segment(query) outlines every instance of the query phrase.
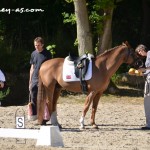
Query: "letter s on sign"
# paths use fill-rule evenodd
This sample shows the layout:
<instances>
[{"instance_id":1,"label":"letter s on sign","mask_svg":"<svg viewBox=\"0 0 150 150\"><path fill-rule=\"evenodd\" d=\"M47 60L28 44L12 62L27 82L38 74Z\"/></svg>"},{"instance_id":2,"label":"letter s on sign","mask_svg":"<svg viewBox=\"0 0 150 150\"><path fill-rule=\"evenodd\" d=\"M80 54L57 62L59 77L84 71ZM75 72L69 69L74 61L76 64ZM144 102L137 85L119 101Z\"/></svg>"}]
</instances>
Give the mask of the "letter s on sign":
<instances>
[{"instance_id":1,"label":"letter s on sign","mask_svg":"<svg viewBox=\"0 0 150 150\"><path fill-rule=\"evenodd\" d=\"M16 117L16 128L24 128L25 127L24 123L25 125L24 121L24 117Z\"/></svg>"}]
</instances>

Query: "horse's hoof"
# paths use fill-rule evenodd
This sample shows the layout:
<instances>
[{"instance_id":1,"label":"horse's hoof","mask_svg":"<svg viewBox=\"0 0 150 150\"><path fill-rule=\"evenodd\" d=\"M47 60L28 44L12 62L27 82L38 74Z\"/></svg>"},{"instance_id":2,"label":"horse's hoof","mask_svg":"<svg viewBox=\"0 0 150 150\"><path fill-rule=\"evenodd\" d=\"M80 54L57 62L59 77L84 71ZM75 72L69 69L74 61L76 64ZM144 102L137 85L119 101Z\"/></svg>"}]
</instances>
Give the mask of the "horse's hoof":
<instances>
[{"instance_id":1,"label":"horse's hoof","mask_svg":"<svg viewBox=\"0 0 150 150\"><path fill-rule=\"evenodd\" d=\"M98 126L95 124L93 124L92 127L94 129L98 129Z\"/></svg>"},{"instance_id":2,"label":"horse's hoof","mask_svg":"<svg viewBox=\"0 0 150 150\"><path fill-rule=\"evenodd\" d=\"M44 120L41 122L39 122L35 124L36 126L39 125L44 125L44 127L49 120Z\"/></svg>"},{"instance_id":3,"label":"horse's hoof","mask_svg":"<svg viewBox=\"0 0 150 150\"><path fill-rule=\"evenodd\" d=\"M59 129L63 129L62 128L61 124L57 123L55 124L51 124L54 126L58 126Z\"/></svg>"},{"instance_id":4,"label":"horse's hoof","mask_svg":"<svg viewBox=\"0 0 150 150\"><path fill-rule=\"evenodd\" d=\"M81 127L78 129L83 130L86 128L84 126L79 126Z\"/></svg>"},{"instance_id":5,"label":"horse's hoof","mask_svg":"<svg viewBox=\"0 0 150 150\"><path fill-rule=\"evenodd\" d=\"M62 127L59 123L58 125L58 126L61 131Z\"/></svg>"}]
</instances>

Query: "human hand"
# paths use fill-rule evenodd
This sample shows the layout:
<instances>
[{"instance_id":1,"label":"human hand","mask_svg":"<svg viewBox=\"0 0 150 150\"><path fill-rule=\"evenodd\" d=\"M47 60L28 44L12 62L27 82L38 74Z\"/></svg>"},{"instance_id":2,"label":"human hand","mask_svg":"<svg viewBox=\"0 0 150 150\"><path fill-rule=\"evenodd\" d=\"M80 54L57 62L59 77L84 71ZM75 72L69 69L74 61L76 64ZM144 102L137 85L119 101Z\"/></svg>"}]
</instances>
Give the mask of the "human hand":
<instances>
[{"instance_id":1,"label":"human hand","mask_svg":"<svg viewBox=\"0 0 150 150\"><path fill-rule=\"evenodd\" d=\"M136 76L143 76L143 72L140 70L136 70L135 73Z\"/></svg>"},{"instance_id":2,"label":"human hand","mask_svg":"<svg viewBox=\"0 0 150 150\"><path fill-rule=\"evenodd\" d=\"M4 86L4 82L0 81L0 88L3 88Z\"/></svg>"},{"instance_id":3,"label":"human hand","mask_svg":"<svg viewBox=\"0 0 150 150\"><path fill-rule=\"evenodd\" d=\"M139 68L138 71L141 72L145 72L147 70L144 68Z\"/></svg>"}]
</instances>

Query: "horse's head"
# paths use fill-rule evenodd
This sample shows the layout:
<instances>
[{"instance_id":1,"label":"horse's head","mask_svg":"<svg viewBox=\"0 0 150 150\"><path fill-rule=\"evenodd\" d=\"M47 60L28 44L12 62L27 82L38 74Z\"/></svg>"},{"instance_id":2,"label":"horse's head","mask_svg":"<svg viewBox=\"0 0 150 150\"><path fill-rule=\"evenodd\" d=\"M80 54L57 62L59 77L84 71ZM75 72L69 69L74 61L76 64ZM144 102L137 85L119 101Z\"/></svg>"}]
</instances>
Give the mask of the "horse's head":
<instances>
[{"instance_id":1,"label":"horse's head","mask_svg":"<svg viewBox=\"0 0 150 150\"><path fill-rule=\"evenodd\" d=\"M134 49L130 46L130 45L127 41L122 44L127 47L127 56L125 62L128 63L128 64L136 69L143 67L144 64L142 59L138 56Z\"/></svg>"}]
</instances>

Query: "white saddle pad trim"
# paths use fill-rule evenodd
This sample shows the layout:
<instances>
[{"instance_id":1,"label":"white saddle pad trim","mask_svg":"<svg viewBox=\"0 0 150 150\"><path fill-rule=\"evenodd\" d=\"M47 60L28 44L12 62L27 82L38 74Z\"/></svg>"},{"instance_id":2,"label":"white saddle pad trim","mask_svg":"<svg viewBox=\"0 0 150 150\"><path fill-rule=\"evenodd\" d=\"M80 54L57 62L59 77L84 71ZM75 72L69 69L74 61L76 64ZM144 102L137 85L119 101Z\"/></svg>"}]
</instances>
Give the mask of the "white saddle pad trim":
<instances>
[{"instance_id":1,"label":"white saddle pad trim","mask_svg":"<svg viewBox=\"0 0 150 150\"><path fill-rule=\"evenodd\" d=\"M74 62L68 60L68 57L66 57L64 61L63 68L63 79L65 82L80 81L80 79L75 76L75 74L74 70L75 72L74 67ZM87 80L91 79L92 75L92 61L90 57L89 62L89 64L87 72L85 76L85 80Z\"/></svg>"}]
</instances>

